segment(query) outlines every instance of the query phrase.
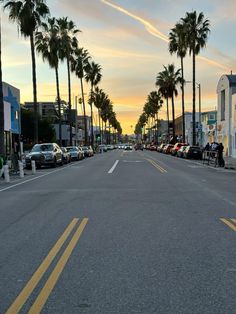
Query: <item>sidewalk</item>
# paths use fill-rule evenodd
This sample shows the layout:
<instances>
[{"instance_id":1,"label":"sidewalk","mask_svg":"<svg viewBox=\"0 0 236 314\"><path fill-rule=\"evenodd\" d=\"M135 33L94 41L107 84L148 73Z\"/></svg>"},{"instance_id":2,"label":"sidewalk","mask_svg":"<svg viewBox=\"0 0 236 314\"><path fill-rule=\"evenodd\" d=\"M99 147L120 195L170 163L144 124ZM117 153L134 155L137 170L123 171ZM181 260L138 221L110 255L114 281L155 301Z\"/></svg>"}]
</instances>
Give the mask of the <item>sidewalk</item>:
<instances>
[{"instance_id":1,"label":"sidewalk","mask_svg":"<svg viewBox=\"0 0 236 314\"><path fill-rule=\"evenodd\" d=\"M228 157L224 157L225 163L225 168L227 169L231 169L236 170L236 158Z\"/></svg>"}]
</instances>

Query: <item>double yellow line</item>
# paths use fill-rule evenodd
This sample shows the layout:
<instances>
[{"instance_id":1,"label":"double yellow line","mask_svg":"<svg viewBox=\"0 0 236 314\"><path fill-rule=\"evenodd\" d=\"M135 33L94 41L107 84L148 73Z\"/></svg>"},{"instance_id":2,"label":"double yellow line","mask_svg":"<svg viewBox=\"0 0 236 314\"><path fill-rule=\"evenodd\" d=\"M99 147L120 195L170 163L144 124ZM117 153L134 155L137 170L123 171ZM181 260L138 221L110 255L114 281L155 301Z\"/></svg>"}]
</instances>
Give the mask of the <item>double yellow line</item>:
<instances>
[{"instance_id":1,"label":"double yellow line","mask_svg":"<svg viewBox=\"0 0 236 314\"><path fill-rule=\"evenodd\" d=\"M156 169L162 173L166 173L168 172L153 160L149 159L145 159L152 164Z\"/></svg>"},{"instance_id":2,"label":"double yellow line","mask_svg":"<svg viewBox=\"0 0 236 314\"><path fill-rule=\"evenodd\" d=\"M220 220L233 230L236 231L236 219L230 218L231 219L220 218Z\"/></svg>"},{"instance_id":3,"label":"double yellow line","mask_svg":"<svg viewBox=\"0 0 236 314\"><path fill-rule=\"evenodd\" d=\"M72 232L75 228L79 220L78 218L74 218L71 222L67 227L61 236L38 268L33 275L26 285L12 304L7 311L6 314L17 314L21 309L35 288L38 284L60 250ZM77 243L85 227L88 222L88 218L84 218L74 233L68 245L64 251L56 265L45 284L38 295L35 301L31 307L28 313L31 314L36 314L40 313L57 282Z\"/></svg>"}]
</instances>

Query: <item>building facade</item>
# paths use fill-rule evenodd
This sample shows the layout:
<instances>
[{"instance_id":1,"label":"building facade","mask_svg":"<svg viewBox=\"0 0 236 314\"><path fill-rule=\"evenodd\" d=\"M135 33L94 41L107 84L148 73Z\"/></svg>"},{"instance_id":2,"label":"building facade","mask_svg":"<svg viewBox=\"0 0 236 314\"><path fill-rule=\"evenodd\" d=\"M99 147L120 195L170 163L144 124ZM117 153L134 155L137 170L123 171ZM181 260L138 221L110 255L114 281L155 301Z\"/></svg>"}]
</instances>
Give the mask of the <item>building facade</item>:
<instances>
[{"instance_id":1,"label":"building facade","mask_svg":"<svg viewBox=\"0 0 236 314\"><path fill-rule=\"evenodd\" d=\"M21 112L20 108L20 90L13 86L3 81L3 89L4 111L4 132L5 154L8 155L15 151L19 151L20 147L20 139L21 129L20 116Z\"/></svg>"},{"instance_id":2,"label":"building facade","mask_svg":"<svg viewBox=\"0 0 236 314\"><path fill-rule=\"evenodd\" d=\"M224 147L224 152L225 156L236 158L236 75L223 75L220 79L217 86L217 125L216 129L217 137L217 141L222 143Z\"/></svg>"},{"instance_id":3,"label":"building facade","mask_svg":"<svg viewBox=\"0 0 236 314\"><path fill-rule=\"evenodd\" d=\"M217 111L215 110L211 111L205 112L204 111L201 115L202 135L201 133L201 142L203 146L206 146L207 143L211 143L217 141L217 134L216 130L217 124Z\"/></svg>"},{"instance_id":4,"label":"building facade","mask_svg":"<svg viewBox=\"0 0 236 314\"><path fill-rule=\"evenodd\" d=\"M192 145L193 136L192 131L193 126L192 117L192 113L190 112L185 112L184 119L185 117L185 142L189 144L190 145ZM175 119L175 129L176 135L180 141L182 140L183 136L183 120L182 115ZM201 136L201 132L199 122L199 114L197 111L195 115L196 119L196 130L197 142L200 146Z\"/></svg>"}]
</instances>

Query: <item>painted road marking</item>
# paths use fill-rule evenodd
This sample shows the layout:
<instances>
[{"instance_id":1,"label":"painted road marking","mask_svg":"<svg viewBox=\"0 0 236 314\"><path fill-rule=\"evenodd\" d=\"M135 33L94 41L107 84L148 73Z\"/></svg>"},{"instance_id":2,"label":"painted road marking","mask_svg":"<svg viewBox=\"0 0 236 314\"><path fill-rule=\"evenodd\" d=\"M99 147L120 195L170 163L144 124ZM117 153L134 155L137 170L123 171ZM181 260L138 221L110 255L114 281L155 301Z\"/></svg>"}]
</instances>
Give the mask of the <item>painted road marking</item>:
<instances>
[{"instance_id":1,"label":"painted road marking","mask_svg":"<svg viewBox=\"0 0 236 314\"><path fill-rule=\"evenodd\" d=\"M116 160L114 164L110 170L109 169L108 174L112 174L116 167L119 162L119 160Z\"/></svg>"},{"instance_id":2,"label":"painted road marking","mask_svg":"<svg viewBox=\"0 0 236 314\"><path fill-rule=\"evenodd\" d=\"M236 219L229 219L221 218L219 219L233 230L236 231Z\"/></svg>"},{"instance_id":3,"label":"painted road marking","mask_svg":"<svg viewBox=\"0 0 236 314\"><path fill-rule=\"evenodd\" d=\"M18 314L21 309L43 276L53 261L70 235L79 220L78 218L74 218L71 222L67 227L61 236L38 268L33 275L26 285L6 312L6 314ZM83 221L82 222L80 226L82 225Z\"/></svg>"},{"instance_id":4,"label":"painted road marking","mask_svg":"<svg viewBox=\"0 0 236 314\"><path fill-rule=\"evenodd\" d=\"M167 171L158 164L152 160L150 159L145 159L148 161L159 171L162 173L167 173Z\"/></svg>"},{"instance_id":5,"label":"painted road marking","mask_svg":"<svg viewBox=\"0 0 236 314\"><path fill-rule=\"evenodd\" d=\"M124 163L141 163L144 161L140 160L123 160Z\"/></svg>"},{"instance_id":6,"label":"painted road marking","mask_svg":"<svg viewBox=\"0 0 236 314\"><path fill-rule=\"evenodd\" d=\"M41 291L28 313L29 314L36 314L40 313L48 298L56 284L58 280L74 249L86 225L88 221L88 218L84 218L75 233L67 247L58 262L47 281Z\"/></svg>"}]
</instances>

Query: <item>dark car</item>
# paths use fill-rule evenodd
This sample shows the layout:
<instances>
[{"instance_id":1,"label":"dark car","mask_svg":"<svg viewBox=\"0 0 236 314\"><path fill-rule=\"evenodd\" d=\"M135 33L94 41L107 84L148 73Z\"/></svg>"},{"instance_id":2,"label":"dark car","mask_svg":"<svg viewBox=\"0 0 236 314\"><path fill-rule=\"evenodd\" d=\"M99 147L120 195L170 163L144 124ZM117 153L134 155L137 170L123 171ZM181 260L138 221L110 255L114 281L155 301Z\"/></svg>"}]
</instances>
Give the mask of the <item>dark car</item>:
<instances>
[{"instance_id":1,"label":"dark car","mask_svg":"<svg viewBox=\"0 0 236 314\"><path fill-rule=\"evenodd\" d=\"M183 156L184 158L193 159L202 159L202 149L198 146L187 146L184 152L183 151Z\"/></svg>"},{"instance_id":2,"label":"dark car","mask_svg":"<svg viewBox=\"0 0 236 314\"><path fill-rule=\"evenodd\" d=\"M35 144L32 149L30 153L26 156L25 160L26 164L26 168L30 169L31 167L31 161L34 160L37 168L38 168L42 167L40 166L49 165L55 168L57 164L63 165L63 160L62 151L60 147L55 143L45 143L41 144Z\"/></svg>"},{"instance_id":3,"label":"dark car","mask_svg":"<svg viewBox=\"0 0 236 314\"><path fill-rule=\"evenodd\" d=\"M90 157L94 155L94 154L93 150L91 146L85 146L81 147L84 153L85 158L86 157Z\"/></svg>"},{"instance_id":4,"label":"dark car","mask_svg":"<svg viewBox=\"0 0 236 314\"><path fill-rule=\"evenodd\" d=\"M63 163L67 163L66 164L71 162L71 156L67 149L65 147L61 147L63 159Z\"/></svg>"},{"instance_id":5,"label":"dark car","mask_svg":"<svg viewBox=\"0 0 236 314\"><path fill-rule=\"evenodd\" d=\"M134 147L136 151L139 150L143 150L143 144L139 143L136 143Z\"/></svg>"}]
</instances>

